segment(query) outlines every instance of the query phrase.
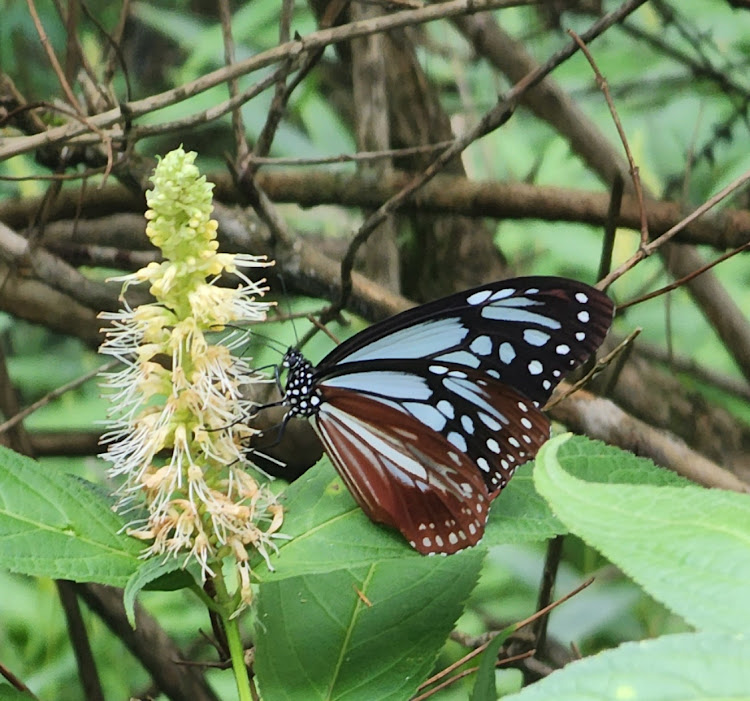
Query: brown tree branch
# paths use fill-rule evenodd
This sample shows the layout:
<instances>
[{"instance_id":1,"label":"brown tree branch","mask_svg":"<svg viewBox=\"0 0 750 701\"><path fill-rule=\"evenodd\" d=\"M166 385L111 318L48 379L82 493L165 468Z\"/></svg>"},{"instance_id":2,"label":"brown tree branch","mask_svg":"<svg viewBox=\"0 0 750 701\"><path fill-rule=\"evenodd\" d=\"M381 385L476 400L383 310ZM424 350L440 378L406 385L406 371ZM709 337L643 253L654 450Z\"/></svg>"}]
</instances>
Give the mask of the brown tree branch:
<instances>
[{"instance_id":1,"label":"brown tree branch","mask_svg":"<svg viewBox=\"0 0 750 701\"><path fill-rule=\"evenodd\" d=\"M151 674L157 687L173 701L219 701L197 666L180 664L185 659L180 650L159 625L140 605L136 603L136 629L132 628L127 619L122 601L122 591L112 587L94 584L74 584L76 592L126 646Z\"/></svg>"},{"instance_id":2,"label":"brown tree branch","mask_svg":"<svg viewBox=\"0 0 750 701\"><path fill-rule=\"evenodd\" d=\"M450 175L438 175L420 191L413 201L405 203L403 211L507 219L530 219L571 222L602 226L608 221L609 193L516 183L483 182ZM402 189L412 179L408 173L395 172L377 180L361 176L314 169L298 170L291 169L261 172L256 177L258 184L274 203L294 203L304 207L332 204L347 207L374 207ZM73 218L79 207L87 219L125 212L145 212L144 199L120 186L109 186L99 189L89 189L80 197L73 191L63 190L49 212L49 222ZM675 242L707 245L722 250L738 247L750 241L750 211L728 209L707 214L676 235ZM683 220L686 212L675 202L649 200L646 204L649 228L654 236L662 234ZM15 229L24 227L40 206L37 198L0 202L0 221ZM238 203L240 198L231 177L225 173L212 173L207 179L215 183L217 198L227 204ZM638 230L640 217L636 199L625 194L616 224L620 227ZM118 238L114 230L98 242L103 246L117 246ZM139 249L151 248L145 238ZM85 219L78 224L82 231L88 225ZM92 244L91 240L84 235L85 243Z\"/></svg>"}]
</instances>

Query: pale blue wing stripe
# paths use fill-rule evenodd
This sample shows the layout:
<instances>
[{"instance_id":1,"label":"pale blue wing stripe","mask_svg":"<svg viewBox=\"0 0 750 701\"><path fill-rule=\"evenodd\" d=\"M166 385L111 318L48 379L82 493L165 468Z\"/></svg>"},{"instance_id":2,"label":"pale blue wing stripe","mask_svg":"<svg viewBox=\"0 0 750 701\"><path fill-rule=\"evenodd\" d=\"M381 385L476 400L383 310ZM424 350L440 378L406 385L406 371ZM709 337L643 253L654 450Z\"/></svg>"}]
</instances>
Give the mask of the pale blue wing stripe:
<instances>
[{"instance_id":1,"label":"pale blue wing stripe","mask_svg":"<svg viewBox=\"0 0 750 701\"><path fill-rule=\"evenodd\" d=\"M344 389L374 396L380 395L395 399L420 400L429 400L432 396L432 391L424 378L413 374L394 371L361 371L363 372L346 373L326 378L318 386Z\"/></svg>"},{"instance_id":2,"label":"pale blue wing stripe","mask_svg":"<svg viewBox=\"0 0 750 701\"><path fill-rule=\"evenodd\" d=\"M390 359L413 359L425 357L441 351L454 348L464 340L469 332L468 328L457 318L450 318L423 322L387 335L348 355L337 363L341 365L353 362Z\"/></svg>"},{"instance_id":3,"label":"pale blue wing stripe","mask_svg":"<svg viewBox=\"0 0 750 701\"><path fill-rule=\"evenodd\" d=\"M511 308L497 304L491 304L482 308L480 314L486 319L494 321L501 321L517 323L536 324L553 329L561 329L561 323L557 320L553 318L516 308Z\"/></svg>"}]
</instances>

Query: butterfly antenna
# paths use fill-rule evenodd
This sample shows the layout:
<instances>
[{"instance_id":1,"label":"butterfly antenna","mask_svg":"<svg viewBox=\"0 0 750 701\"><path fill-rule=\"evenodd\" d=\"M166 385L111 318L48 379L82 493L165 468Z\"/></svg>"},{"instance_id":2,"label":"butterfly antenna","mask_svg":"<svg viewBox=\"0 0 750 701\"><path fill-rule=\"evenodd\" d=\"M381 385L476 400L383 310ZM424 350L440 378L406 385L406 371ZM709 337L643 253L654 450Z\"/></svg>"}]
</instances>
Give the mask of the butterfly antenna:
<instances>
[{"instance_id":1,"label":"butterfly antenna","mask_svg":"<svg viewBox=\"0 0 750 701\"><path fill-rule=\"evenodd\" d=\"M278 353L283 356L286 352L287 349L285 345L277 340L265 334L260 333L255 331L250 331L251 336L256 337L263 340L270 349Z\"/></svg>"},{"instance_id":2,"label":"butterfly antenna","mask_svg":"<svg viewBox=\"0 0 750 701\"><path fill-rule=\"evenodd\" d=\"M291 321L295 339L295 348L299 348L300 341L294 321L294 314L292 309L288 292L283 275L279 272L277 275L282 292L287 308L290 322Z\"/></svg>"}]
</instances>

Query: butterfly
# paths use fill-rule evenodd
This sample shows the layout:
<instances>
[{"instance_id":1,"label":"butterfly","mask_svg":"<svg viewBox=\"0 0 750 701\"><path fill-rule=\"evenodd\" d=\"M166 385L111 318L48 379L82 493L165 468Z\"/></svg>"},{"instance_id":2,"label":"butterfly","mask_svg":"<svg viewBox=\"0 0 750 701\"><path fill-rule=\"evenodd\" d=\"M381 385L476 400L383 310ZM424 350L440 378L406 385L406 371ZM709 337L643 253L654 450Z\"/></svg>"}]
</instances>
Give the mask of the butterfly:
<instances>
[{"instance_id":1,"label":"butterfly","mask_svg":"<svg viewBox=\"0 0 750 701\"><path fill-rule=\"evenodd\" d=\"M289 371L281 404L289 408L286 418L307 417L337 471L369 519L398 529L420 554L453 553L478 543L483 536L491 504L520 465L532 459L550 434L550 422L540 410L564 375L584 362L601 344L613 320L613 303L605 294L585 284L560 277L522 277L487 284L413 308L371 326L338 345L316 367L296 349L287 350L282 364Z\"/></svg>"}]
</instances>

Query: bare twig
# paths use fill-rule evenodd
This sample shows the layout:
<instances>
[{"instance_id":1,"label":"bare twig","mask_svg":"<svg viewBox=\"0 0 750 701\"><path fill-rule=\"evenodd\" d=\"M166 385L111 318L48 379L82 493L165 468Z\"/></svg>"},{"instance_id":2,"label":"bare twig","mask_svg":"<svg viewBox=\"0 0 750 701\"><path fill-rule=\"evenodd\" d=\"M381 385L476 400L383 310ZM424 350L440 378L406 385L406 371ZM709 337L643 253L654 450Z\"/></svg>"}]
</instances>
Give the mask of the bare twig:
<instances>
[{"instance_id":1,"label":"bare twig","mask_svg":"<svg viewBox=\"0 0 750 701\"><path fill-rule=\"evenodd\" d=\"M738 398L750 402L750 387L747 382L714 371L697 363L688 357L671 354L657 347L641 343L638 347L638 353L648 359L665 364L674 370L689 375L702 382Z\"/></svg>"},{"instance_id":2,"label":"bare twig","mask_svg":"<svg viewBox=\"0 0 750 701\"><path fill-rule=\"evenodd\" d=\"M424 701L440 691L450 686L464 678L477 672L480 667L474 667L466 669L442 682L424 693L414 697L409 701ZM496 662L496 667L507 666L527 659L533 657L536 651L532 649L517 655L505 658Z\"/></svg>"},{"instance_id":3,"label":"bare twig","mask_svg":"<svg viewBox=\"0 0 750 701\"><path fill-rule=\"evenodd\" d=\"M200 669L178 664L184 657L181 651L154 619L137 603L135 608L137 628L133 628L127 618L122 601L122 591L114 588L95 584L74 584L76 592L124 644L149 672L161 692L175 701L218 701L217 697L206 681Z\"/></svg>"},{"instance_id":4,"label":"bare twig","mask_svg":"<svg viewBox=\"0 0 750 701\"><path fill-rule=\"evenodd\" d=\"M567 594L523 620L514 624L513 629L516 632L527 625L534 622L543 616L547 614L553 609L573 597L592 584L594 580L593 576ZM489 644L494 636L492 636L487 641L464 656L428 679L420 685L419 689L422 689L445 677L459 667L483 652Z\"/></svg>"},{"instance_id":5,"label":"bare twig","mask_svg":"<svg viewBox=\"0 0 750 701\"><path fill-rule=\"evenodd\" d=\"M16 414L0 425L0 435L15 426L37 410L48 404L64 394L77 388L100 373L109 371L118 365L119 361L114 360L102 365L67 383L51 391L35 402Z\"/></svg>"},{"instance_id":6,"label":"bare twig","mask_svg":"<svg viewBox=\"0 0 750 701\"><path fill-rule=\"evenodd\" d=\"M290 94L284 80L280 80L276 85L274 95L266 117L266 121L252 151L253 155L265 156L269 153L277 130L285 111ZM290 38L290 30L294 7L293 0L283 0L279 28L279 44L287 43ZM237 162L245 166L245 160L250 154L246 147L243 152L238 152Z\"/></svg>"},{"instance_id":7,"label":"bare twig","mask_svg":"<svg viewBox=\"0 0 750 701\"><path fill-rule=\"evenodd\" d=\"M610 93L607 81L599 70L597 65L587 46L573 30L567 30L569 34L579 46L589 63L595 75L596 81L603 93L619 136L624 148L641 214L641 246L645 246L649 240L648 224L638 166L636 164L629 146L626 134L621 122Z\"/></svg>"},{"instance_id":8,"label":"bare twig","mask_svg":"<svg viewBox=\"0 0 750 701\"><path fill-rule=\"evenodd\" d=\"M452 144L452 140L435 143L395 149L388 149L373 151L361 151L351 154L340 154L335 156L312 158L274 157L263 157L251 155L247 159L252 164L274 166L304 166L353 162L355 163L397 158L430 153L443 149Z\"/></svg>"},{"instance_id":9,"label":"bare twig","mask_svg":"<svg viewBox=\"0 0 750 701\"><path fill-rule=\"evenodd\" d=\"M84 119L85 117L83 110L72 89L52 47L37 11L33 0L27 0L27 6L38 35L46 54L50 64L60 84L71 107L76 110L79 118Z\"/></svg>"},{"instance_id":10,"label":"bare twig","mask_svg":"<svg viewBox=\"0 0 750 701\"><path fill-rule=\"evenodd\" d=\"M724 199L738 190L750 180L750 171L747 171L717 193L677 224L660 236L644 246L640 247L633 256L597 284L598 289L605 289L613 282L635 266L639 261L651 255L691 223Z\"/></svg>"},{"instance_id":11,"label":"bare twig","mask_svg":"<svg viewBox=\"0 0 750 701\"><path fill-rule=\"evenodd\" d=\"M613 180L610 193L610 201L605 224L602 250L600 256L600 262L597 280L604 278L611 268L612 255L614 248L617 227L617 223L620 217L624 187L624 182L622 176L618 173Z\"/></svg>"},{"instance_id":12,"label":"bare twig","mask_svg":"<svg viewBox=\"0 0 750 701\"><path fill-rule=\"evenodd\" d=\"M562 383L551 399L547 403L544 408L546 411L550 410L570 396L588 384L594 376L610 365L613 361L627 351L632 345L635 340L641 333L641 328L636 328L610 352L605 357L598 359L594 365L588 370L583 377L571 385L566 382Z\"/></svg>"},{"instance_id":13,"label":"bare twig","mask_svg":"<svg viewBox=\"0 0 750 701\"><path fill-rule=\"evenodd\" d=\"M228 0L219 0L218 7L224 45L224 57L226 66L232 66L235 62L235 50L231 24L232 16ZM232 110L232 126L234 135L236 152L238 160L244 158L248 149L243 118L240 106L236 105ZM238 77L227 80L230 98L235 98L239 93L239 86ZM279 85L283 85L283 75L277 84L277 90Z\"/></svg>"},{"instance_id":14,"label":"bare twig","mask_svg":"<svg viewBox=\"0 0 750 701\"><path fill-rule=\"evenodd\" d=\"M730 258L746 250L750 249L750 242L728 252L698 269L674 282L650 293L644 295L630 301L618 304L618 313L628 308L660 296L684 285L691 280Z\"/></svg>"},{"instance_id":15,"label":"bare twig","mask_svg":"<svg viewBox=\"0 0 750 701\"><path fill-rule=\"evenodd\" d=\"M8 667L1 663L0 664L0 676L7 680L11 686L35 699L39 698L16 676L12 673Z\"/></svg>"},{"instance_id":16,"label":"bare twig","mask_svg":"<svg viewBox=\"0 0 750 701\"><path fill-rule=\"evenodd\" d=\"M86 701L104 701L104 695L92 650L90 640L83 619L73 583L65 580L56 580L58 592L66 619L70 639L76 659L79 679L83 688Z\"/></svg>"}]
</instances>

